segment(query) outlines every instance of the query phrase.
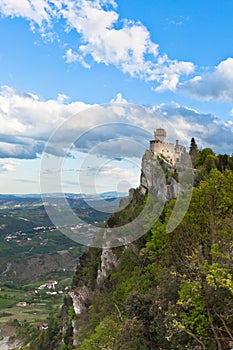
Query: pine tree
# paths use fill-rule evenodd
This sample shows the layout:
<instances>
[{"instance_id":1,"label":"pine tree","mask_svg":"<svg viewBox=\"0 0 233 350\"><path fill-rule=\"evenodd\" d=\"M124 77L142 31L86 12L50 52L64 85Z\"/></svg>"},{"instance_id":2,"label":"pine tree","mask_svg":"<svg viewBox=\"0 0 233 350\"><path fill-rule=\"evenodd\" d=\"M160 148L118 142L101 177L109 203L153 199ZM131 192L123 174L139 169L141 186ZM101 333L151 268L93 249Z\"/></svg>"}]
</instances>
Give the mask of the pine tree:
<instances>
[{"instance_id":1,"label":"pine tree","mask_svg":"<svg viewBox=\"0 0 233 350\"><path fill-rule=\"evenodd\" d=\"M191 138L190 147L189 154L190 154L193 164L195 163L197 156L199 152L198 147L194 138L194 137Z\"/></svg>"}]
</instances>

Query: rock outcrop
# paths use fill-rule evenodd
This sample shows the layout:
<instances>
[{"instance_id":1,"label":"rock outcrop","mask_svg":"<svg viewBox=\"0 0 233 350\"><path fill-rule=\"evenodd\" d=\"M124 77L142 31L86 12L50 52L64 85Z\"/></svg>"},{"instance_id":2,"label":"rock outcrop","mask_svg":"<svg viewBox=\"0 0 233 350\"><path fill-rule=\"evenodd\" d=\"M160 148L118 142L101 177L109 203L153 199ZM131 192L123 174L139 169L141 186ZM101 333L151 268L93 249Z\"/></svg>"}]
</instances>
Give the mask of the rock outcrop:
<instances>
[{"instance_id":1,"label":"rock outcrop","mask_svg":"<svg viewBox=\"0 0 233 350\"><path fill-rule=\"evenodd\" d=\"M140 189L143 194L145 194L152 189L155 194L160 202L164 203L168 201L177 196L180 191L181 191L181 187L178 181L176 181L174 174L178 175L174 166L172 165L164 159L157 156L149 150L147 150L144 155L142 159L141 175L140 184Z\"/></svg>"},{"instance_id":2,"label":"rock outcrop","mask_svg":"<svg viewBox=\"0 0 233 350\"><path fill-rule=\"evenodd\" d=\"M80 315L87 307L89 303L90 296L90 292L88 288L85 286L83 286L76 289L76 290L69 293L70 297L72 298L74 310L76 315Z\"/></svg>"},{"instance_id":3,"label":"rock outcrop","mask_svg":"<svg viewBox=\"0 0 233 350\"><path fill-rule=\"evenodd\" d=\"M115 254L113 253L112 249L108 248L104 248L102 249L101 260L101 265L98 271L97 281L98 285L102 282L100 281L107 276L108 271L110 271L117 266L117 258Z\"/></svg>"},{"instance_id":4,"label":"rock outcrop","mask_svg":"<svg viewBox=\"0 0 233 350\"><path fill-rule=\"evenodd\" d=\"M144 198L145 193L152 191L156 198L160 203L164 204L171 199L176 197L182 189L180 184L178 181L178 174L175 166L164 158L156 155L150 150L147 150L142 159L142 163L140 183L140 189L138 193ZM95 264L95 271L92 275L94 277L91 289L82 278L82 273L81 273L77 282L79 284L70 295L72 299L75 313L77 317L87 309L89 300L96 289L100 288L103 282L113 270L117 268L119 261L113 249L107 244L102 249L100 255L96 256ZM136 191L135 189L130 189L129 196L120 202L120 209L124 209L128 205L132 204L137 200ZM74 341L73 345L77 345L75 342L75 335L77 335L79 331L77 324L74 319L72 324L74 337ZM82 256L80 266L78 266L79 272L83 270L87 263L88 262ZM143 233L143 219L137 221L138 225L136 231L141 229ZM128 246L127 241L122 240L122 246ZM119 240L123 238L120 235Z\"/></svg>"}]
</instances>

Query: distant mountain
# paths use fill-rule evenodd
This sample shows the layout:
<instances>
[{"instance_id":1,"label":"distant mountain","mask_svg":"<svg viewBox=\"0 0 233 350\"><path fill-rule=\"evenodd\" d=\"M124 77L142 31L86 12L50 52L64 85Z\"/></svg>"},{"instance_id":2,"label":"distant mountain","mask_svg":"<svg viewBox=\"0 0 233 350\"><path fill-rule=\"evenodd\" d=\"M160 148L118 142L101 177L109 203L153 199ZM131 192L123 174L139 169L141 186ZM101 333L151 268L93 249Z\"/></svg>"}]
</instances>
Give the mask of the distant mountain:
<instances>
[{"instance_id":1,"label":"distant mountain","mask_svg":"<svg viewBox=\"0 0 233 350\"><path fill-rule=\"evenodd\" d=\"M32 194L0 194L0 201L10 201L14 200L27 199L42 200L42 198L59 198L64 196L69 199L79 199L95 200L106 199L126 197L128 194L125 192L119 192L114 191L110 192L106 192L98 194L94 194L72 193L54 193Z\"/></svg>"},{"instance_id":2,"label":"distant mountain","mask_svg":"<svg viewBox=\"0 0 233 350\"><path fill-rule=\"evenodd\" d=\"M7 200L16 199L17 198L16 195L10 194L0 194L0 200Z\"/></svg>"}]
</instances>

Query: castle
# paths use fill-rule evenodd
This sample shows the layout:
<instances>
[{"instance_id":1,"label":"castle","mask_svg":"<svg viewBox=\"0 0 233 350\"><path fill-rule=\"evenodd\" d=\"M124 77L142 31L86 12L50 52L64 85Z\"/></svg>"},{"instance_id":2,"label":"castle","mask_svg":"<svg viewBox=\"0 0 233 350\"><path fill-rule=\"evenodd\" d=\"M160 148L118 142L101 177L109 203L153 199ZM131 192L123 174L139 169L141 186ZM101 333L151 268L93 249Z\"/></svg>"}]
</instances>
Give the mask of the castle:
<instances>
[{"instance_id":1,"label":"castle","mask_svg":"<svg viewBox=\"0 0 233 350\"><path fill-rule=\"evenodd\" d=\"M180 145L178 140L177 139L175 145L172 143L167 143L166 140L166 132L163 128L158 128L154 133L154 135L155 139L150 141L150 151L152 151L154 155L161 155L169 162L173 165L178 165L181 160L182 155L186 153L186 149L184 146Z\"/></svg>"}]
</instances>

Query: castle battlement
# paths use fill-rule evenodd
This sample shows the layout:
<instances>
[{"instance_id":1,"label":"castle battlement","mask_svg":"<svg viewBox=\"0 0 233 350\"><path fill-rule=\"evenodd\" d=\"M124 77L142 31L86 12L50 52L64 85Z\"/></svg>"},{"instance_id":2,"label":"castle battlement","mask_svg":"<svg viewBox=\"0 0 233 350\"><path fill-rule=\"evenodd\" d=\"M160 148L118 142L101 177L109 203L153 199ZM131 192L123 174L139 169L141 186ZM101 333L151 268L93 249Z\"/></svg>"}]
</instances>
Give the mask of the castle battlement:
<instances>
[{"instance_id":1,"label":"castle battlement","mask_svg":"<svg viewBox=\"0 0 233 350\"><path fill-rule=\"evenodd\" d=\"M166 142L166 132L163 128L158 128L154 133L154 140L150 140L150 151L151 151L156 155L161 155L166 159L172 164L175 165L180 163L182 155L186 153L186 149L185 146L179 144L179 139L178 141L177 139L175 144Z\"/></svg>"}]
</instances>

